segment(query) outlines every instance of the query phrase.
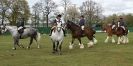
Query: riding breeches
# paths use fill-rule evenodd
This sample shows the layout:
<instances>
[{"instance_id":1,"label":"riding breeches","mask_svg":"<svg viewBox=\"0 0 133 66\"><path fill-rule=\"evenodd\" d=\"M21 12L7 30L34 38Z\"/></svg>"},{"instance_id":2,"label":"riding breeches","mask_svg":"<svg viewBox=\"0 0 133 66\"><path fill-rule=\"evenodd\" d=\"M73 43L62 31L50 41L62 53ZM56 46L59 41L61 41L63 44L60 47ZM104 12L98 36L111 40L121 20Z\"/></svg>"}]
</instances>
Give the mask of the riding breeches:
<instances>
[{"instance_id":1,"label":"riding breeches","mask_svg":"<svg viewBox=\"0 0 133 66\"><path fill-rule=\"evenodd\" d=\"M19 28L18 26L18 30L24 29L23 28L21 25Z\"/></svg>"},{"instance_id":2,"label":"riding breeches","mask_svg":"<svg viewBox=\"0 0 133 66\"><path fill-rule=\"evenodd\" d=\"M125 27L123 26L119 26L122 27L125 31Z\"/></svg>"},{"instance_id":3,"label":"riding breeches","mask_svg":"<svg viewBox=\"0 0 133 66\"><path fill-rule=\"evenodd\" d=\"M81 26L81 29L84 30L84 26Z\"/></svg>"},{"instance_id":4,"label":"riding breeches","mask_svg":"<svg viewBox=\"0 0 133 66\"><path fill-rule=\"evenodd\" d=\"M114 29L115 25L112 25L112 29Z\"/></svg>"}]
</instances>

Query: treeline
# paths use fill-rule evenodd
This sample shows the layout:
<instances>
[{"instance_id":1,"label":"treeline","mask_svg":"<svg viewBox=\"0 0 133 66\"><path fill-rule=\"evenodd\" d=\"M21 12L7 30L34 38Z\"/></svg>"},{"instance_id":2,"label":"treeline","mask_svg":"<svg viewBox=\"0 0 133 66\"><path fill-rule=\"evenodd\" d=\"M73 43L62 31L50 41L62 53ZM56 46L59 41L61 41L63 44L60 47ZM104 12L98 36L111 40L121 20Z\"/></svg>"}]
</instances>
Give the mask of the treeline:
<instances>
[{"instance_id":1,"label":"treeline","mask_svg":"<svg viewBox=\"0 0 133 66\"><path fill-rule=\"evenodd\" d=\"M10 22L10 25L16 25L16 22L20 21L22 17L23 19L24 17L24 20L27 24L28 20L30 20L32 25L37 26L41 23L41 25L46 26L48 27L49 25L50 20L56 16L58 14L62 14L64 18L65 22L69 19L70 20L76 23L80 22L79 21L79 17L82 15L84 15L86 21L86 25L91 25L96 24L100 25L104 23L108 23L112 21L112 19L116 19L114 20L118 21L119 17L123 17L129 26L132 26L133 24L133 14L126 14L118 15L114 14L110 16L104 17L104 15L102 15L103 11L104 10L100 4L92 0L87 0L83 2L81 6L78 7L77 4L75 4L71 3L71 0L61 0L58 5L54 0L38 0L38 2L37 2L32 6L30 7L32 7L30 10L27 0L0 0L0 21L1 23L6 22ZM61 6L65 9L62 11L61 11L57 8ZM43 24L45 23L46 25Z\"/></svg>"},{"instance_id":2,"label":"treeline","mask_svg":"<svg viewBox=\"0 0 133 66\"><path fill-rule=\"evenodd\" d=\"M102 23L106 24L107 23L111 23L112 19L114 19L116 23L117 21L118 23L119 18L123 18L125 22L126 22L129 27L133 27L133 14L131 13L127 13L129 14L122 14L120 15L114 14L104 18L103 22Z\"/></svg>"},{"instance_id":3,"label":"treeline","mask_svg":"<svg viewBox=\"0 0 133 66\"><path fill-rule=\"evenodd\" d=\"M0 17L1 23L8 22L10 22L10 25L16 25L16 22L20 20L21 18L25 18L24 19L25 22L29 20L28 19L30 16L30 9L28 5L28 2L25 0L0 0Z\"/></svg>"}]
</instances>

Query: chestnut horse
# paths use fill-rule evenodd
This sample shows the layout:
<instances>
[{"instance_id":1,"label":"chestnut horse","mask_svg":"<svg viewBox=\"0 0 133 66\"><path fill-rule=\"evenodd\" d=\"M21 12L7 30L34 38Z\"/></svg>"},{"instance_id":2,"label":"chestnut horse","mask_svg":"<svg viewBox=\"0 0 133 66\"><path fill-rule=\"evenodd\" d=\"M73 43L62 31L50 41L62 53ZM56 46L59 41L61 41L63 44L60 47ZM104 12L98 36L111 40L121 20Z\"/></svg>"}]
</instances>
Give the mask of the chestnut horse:
<instances>
[{"instance_id":1,"label":"chestnut horse","mask_svg":"<svg viewBox=\"0 0 133 66\"><path fill-rule=\"evenodd\" d=\"M103 42L108 43L108 41L111 37L112 40L112 43L115 43L115 41L113 37L114 34L115 36L115 30L112 30L112 25L111 24L107 24L102 26L102 30L106 32L107 34L106 40Z\"/></svg>"},{"instance_id":2,"label":"chestnut horse","mask_svg":"<svg viewBox=\"0 0 133 66\"><path fill-rule=\"evenodd\" d=\"M112 37L112 43L115 43L115 41L113 37L113 35L116 35L118 37L118 41L117 44L120 44L120 42L125 43L128 43L128 38L127 37L128 31L127 27L125 31L122 27L117 27L117 26L113 28L115 29L112 29L112 25L108 24L106 26L105 24L102 28L105 32L106 30L107 36L107 37L105 41L103 42L107 43L110 37L111 39ZM124 42L122 42L122 41L123 41Z\"/></svg>"},{"instance_id":3,"label":"chestnut horse","mask_svg":"<svg viewBox=\"0 0 133 66\"><path fill-rule=\"evenodd\" d=\"M85 36L91 41L88 43L88 47L92 47L96 42L97 44L97 41L94 36L95 32L91 27L85 27L83 33L81 27L70 21L67 21L66 26L66 28L70 30L72 35L72 40L69 46L70 49L72 49L74 44L73 44L75 39L78 39L80 47L80 48L84 48L84 46L81 41L81 37L85 37Z\"/></svg>"}]
</instances>

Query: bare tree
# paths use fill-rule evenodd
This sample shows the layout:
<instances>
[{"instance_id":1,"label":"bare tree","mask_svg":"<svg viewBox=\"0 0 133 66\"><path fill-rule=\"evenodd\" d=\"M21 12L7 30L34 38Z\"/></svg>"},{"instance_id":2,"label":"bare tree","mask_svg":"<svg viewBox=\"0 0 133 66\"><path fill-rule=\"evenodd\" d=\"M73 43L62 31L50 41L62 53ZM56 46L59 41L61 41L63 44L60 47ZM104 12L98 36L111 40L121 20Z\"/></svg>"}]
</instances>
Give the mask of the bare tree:
<instances>
[{"instance_id":1,"label":"bare tree","mask_svg":"<svg viewBox=\"0 0 133 66\"><path fill-rule=\"evenodd\" d=\"M47 26L48 28L48 23L49 15L53 10L54 12L57 6L56 3L52 0L42 0L42 5L43 3L42 7L43 5L43 11L46 15L46 18Z\"/></svg>"},{"instance_id":2,"label":"bare tree","mask_svg":"<svg viewBox=\"0 0 133 66\"><path fill-rule=\"evenodd\" d=\"M7 0L0 0L0 13L1 19L1 23L2 25L5 20L6 14L6 13L9 8L8 5L9 5L9 1Z\"/></svg>"},{"instance_id":3,"label":"bare tree","mask_svg":"<svg viewBox=\"0 0 133 66\"><path fill-rule=\"evenodd\" d=\"M101 14L102 13L102 7L99 4L91 0L87 0L87 1L83 2L82 6L80 7L80 10L82 15L85 15L86 18L87 19L87 22L88 24L91 25L92 22L95 22L97 16L98 19L100 13ZM88 23L89 22L89 23Z\"/></svg>"},{"instance_id":4,"label":"bare tree","mask_svg":"<svg viewBox=\"0 0 133 66\"><path fill-rule=\"evenodd\" d=\"M61 2L63 3L61 3L64 8L64 15L65 23L67 19L66 18L67 14L66 10L67 11L68 4L69 6L71 2L69 1L71 0L62 0Z\"/></svg>"},{"instance_id":5,"label":"bare tree","mask_svg":"<svg viewBox=\"0 0 133 66\"><path fill-rule=\"evenodd\" d=\"M36 3L32 6L33 11L32 18L35 25L36 28L38 24L39 24L40 16L40 15L42 11L42 3L38 2Z\"/></svg>"},{"instance_id":6,"label":"bare tree","mask_svg":"<svg viewBox=\"0 0 133 66\"><path fill-rule=\"evenodd\" d=\"M76 22L76 17L77 19L80 15L80 14L77 7L76 8L76 4L72 4L74 5L70 5L67 9L67 19L71 20L75 22Z\"/></svg>"}]
</instances>

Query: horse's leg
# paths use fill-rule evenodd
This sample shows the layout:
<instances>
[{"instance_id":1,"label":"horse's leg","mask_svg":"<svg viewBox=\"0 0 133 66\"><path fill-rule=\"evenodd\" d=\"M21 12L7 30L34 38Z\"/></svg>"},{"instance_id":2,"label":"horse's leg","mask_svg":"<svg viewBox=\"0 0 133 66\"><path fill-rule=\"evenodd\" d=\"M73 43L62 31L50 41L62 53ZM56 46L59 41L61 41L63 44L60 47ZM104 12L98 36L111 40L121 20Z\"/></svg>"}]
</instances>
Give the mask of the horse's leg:
<instances>
[{"instance_id":1,"label":"horse's leg","mask_svg":"<svg viewBox=\"0 0 133 66\"><path fill-rule=\"evenodd\" d=\"M18 39L15 39L14 37L14 45L12 49L15 50L16 50L16 46L17 42Z\"/></svg>"},{"instance_id":2,"label":"horse's leg","mask_svg":"<svg viewBox=\"0 0 133 66\"><path fill-rule=\"evenodd\" d=\"M123 43L125 44L129 42L129 41L126 35L124 35L123 38Z\"/></svg>"},{"instance_id":3,"label":"horse's leg","mask_svg":"<svg viewBox=\"0 0 133 66\"><path fill-rule=\"evenodd\" d=\"M33 41L33 37L31 37L30 40L29 46L27 48L29 49Z\"/></svg>"},{"instance_id":4,"label":"horse's leg","mask_svg":"<svg viewBox=\"0 0 133 66\"><path fill-rule=\"evenodd\" d=\"M94 44L96 44L98 42L94 36L93 39Z\"/></svg>"},{"instance_id":5,"label":"horse's leg","mask_svg":"<svg viewBox=\"0 0 133 66\"><path fill-rule=\"evenodd\" d=\"M106 40L103 42L107 43L109 39L109 36L107 36Z\"/></svg>"},{"instance_id":6,"label":"horse's leg","mask_svg":"<svg viewBox=\"0 0 133 66\"><path fill-rule=\"evenodd\" d=\"M40 48L40 45L38 44L37 37L34 37L35 42L36 40L37 48Z\"/></svg>"},{"instance_id":7,"label":"horse's leg","mask_svg":"<svg viewBox=\"0 0 133 66\"><path fill-rule=\"evenodd\" d=\"M119 35L117 44L120 44L121 37Z\"/></svg>"},{"instance_id":8,"label":"horse's leg","mask_svg":"<svg viewBox=\"0 0 133 66\"><path fill-rule=\"evenodd\" d=\"M55 53L55 42L53 40L53 52L51 53Z\"/></svg>"},{"instance_id":9,"label":"horse's leg","mask_svg":"<svg viewBox=\"0 0 133 66\"><path fill-rule=\"evenodd\" d=\"M88 47L92 47L94 44L93 40L93 36L89 36L88 34L87 38L91 41L88 43Z\"/></svg>"},{"instance_id":10,"label":"horse's leg","mask_svg":"<svg viewBox=\"0 0 133 66\"><path fill-rule=\"evenodd\" d=\"M81 38L78 38L80 47L81 49L85 47L84 46L81 42Z\"/></svg>"},{"instance_id":11,"label":"horse's leg","mask_svg":"<svg viewBox=\"0 0 133 66\"><path fill-rule=\"evenodd\" d=\"M115 43L114 37L112 36L111 35L112 41L112 43Z\"/></svg>"},{"instance_id":12,"label":"horse's leg","mask_svg":"<svg viewBox=\"0 0 133 66\"><path fill-rule=\"evenodd\" d=\"M127 35L125 35L126 41L126 43L129 43L129 39L128 39Z\"/></svg>"},{"instance_id":13,"label":"horse's leg","mask_svg":"<svg viewBox=\"0 0 133 66\"><path fill-rule=\"evenodd\" d=\"M73 46L74 44L73 45L75 38L72 38L72 41L70 42L69 49L73 49Z\"/></svg>"},{"instance_id":14,"label":"horse's leg","mask_svg":"<svg viewBox=\"0 0 133 66\"><path fill-rule=\"evenodd\" d=\"M62 41L63 40L59 41L59 55L63 54L61 53L62 45Z\"/></svg>"},{"instance_id":15,"label":"horse's leg","mask_svg":"<svg viewBox=\"0 0 133 66\"><path fill-rule=\"evenodd\" d=\"M58 50L59 42L57 40L55 47L55 51L58 52Z\"/></svg>"}]
</instances>

